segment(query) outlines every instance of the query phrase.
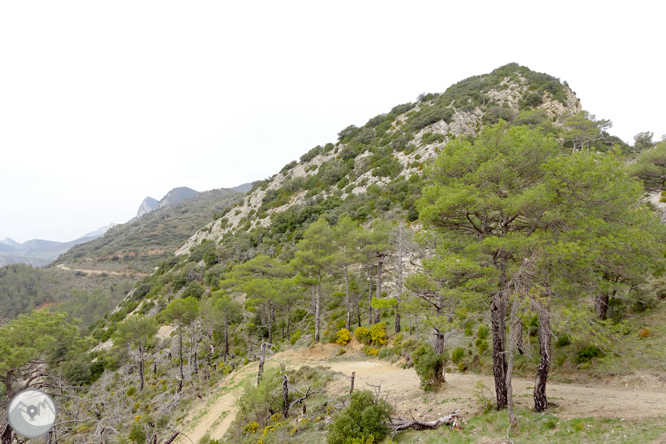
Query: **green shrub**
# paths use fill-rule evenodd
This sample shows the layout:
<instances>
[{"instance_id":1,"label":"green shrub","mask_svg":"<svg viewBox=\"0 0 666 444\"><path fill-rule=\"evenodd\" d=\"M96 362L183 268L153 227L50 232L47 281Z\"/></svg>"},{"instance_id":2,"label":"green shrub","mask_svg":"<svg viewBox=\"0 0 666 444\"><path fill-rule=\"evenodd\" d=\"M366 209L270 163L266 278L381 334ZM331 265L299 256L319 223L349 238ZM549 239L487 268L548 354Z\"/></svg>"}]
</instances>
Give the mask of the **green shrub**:
<instances>
[{"instance_id":1,"label":"green shrub","mask_svg":"<svg viewBox=\"0 0 666 444\"><path fill-rule=\"evenodd\" d=\"M389 430L386 424L390 419L392 408L384 399L376 399L370 391L356 391L352 394L350 405L337 415L330 426L327 438L327 444L347 444L356 440L363 442L381 442L388 434Z\"/></svg>"},{"instance_id":2,"label":"green shrub","mask_svg":"<svg viewBox=\"0 0 666 444\"><path fill-rule=\"evenodd\" d=\"M298 165L298 161L292 161L284 166L280 171L280 173L285 174L290 170L297 166Z\"/></svg>"},{"instance_id":3,"label":"green shrub","mask_svg":"<svg viewBox=\"0 0 666 444\"><path fill-rule=\"evenodd\" d=\"M297 332L292 333L290 337L290 344L293 345L301 338L302 334L300 331L295 331Z\"/></svg>"},{"instance_id":4,"label":"green shrub","mask_svg":"<svg viewBox=\"0 0 666 444\"><path fill-rule=\"evenodd\" d=\"M543 103L543 97L541 93L535 92L531 92L527 91L523 96L520 105L520 109L531 108L535 108Z\"/></svg>"},{"instance_id":5,"label":"green shrub","mask_svg":"<svg viewBox=\"0 0 666 444\"><path fill-rule=\"evenodd\" d=\"M454 349L451 355L451 359L454 364L458 364L462 359L464 356L464 351L462 347L456 347L458 348Z\"/></svg>"},{"instance_id":6,"label":"green shrub","mask_svg":"<svg viewBox=\"0 0 666 444\"><path fill-rule=\"evenodd\" d=\"M128 438L132 441L138 444L144 444L146 440L146 435L143 424L137 422L133 422L130 428Z\"/></svg>"},{"instance_id":7,"label":"green shrub","mask_svg":"<svg viewBox=\"0 0 666 444\"><path fill-rule=\"evenodd\" d=\"M377 357L379 353L379 349L366 345L364 345L361 349L362 352L368 356L375 357Z\"/></svg>"},{"instance_id":8,"label":"green shrub","mask_svg":"<svg viewBox=\"0 0 666 444\"><path fill-rule=\"evenodd\" d=\"M357 341L358 341L368 346L371 342L370 330L364 327L359 327L354 330L354 335Z\"/></svg>"},{"instance_id":9,"label":"green shrub","mask_svg":"<svg viewBox=\"0 0 666 444\"><path fill-rule=\"evenodd\" d=\"M426 391L433 391L437 389L442 382L444 382L444 377L443 373L445 360L445 356L435 353L431 345L424 345L415 351L411 355L415 365L414 368L421 381L420 387Z\"/></svg>"},{"instance_id":10,"label":"green shrub","mask_svg":"<svg viewBox=\"0 0 666 444\"><path fill-rule=\"evenodd\" d=\"M564 347L571 344L571 338L569 334L565 333L566 334L561 334L557 339L555 343L555 346L560 347Z\"/></svg>"},{"instance_id":11,"label":"green shrub","mask_svg":"<svg viewBox=\"0 0 666 444\"><path fill-rule=\"evenodd\" d=\"M587 345L579 348L576 352L576 363L581 364L589 361L596 357L600 356L604 353L602 351L599 347L592 345Z\"/></svg>"},{"instance_id":12,"label":"green shrub","mask_svg":"<svg viewBox=\"0 0 666 444\"><path fill-rule=\"evenodd\" d=\"M319 145L313 148L305 154L300 157L300 162L302 163L306 163L308 162L318 155L323 152L323 148Z\"/></svg>"},{"instance_id":13,"label":"green shrub","mask_svg":"<svg viewBox=\"0 0 666 444\"><path fill-rule=\"evenodd\" d=\"M477 333L477 338L480 339L487 339L489 331L488 327L484 325L480 325L478 330Z\"/></svg>"},{"instance_id":14,"label":"green shrub","mask_svg":"<svg viewBox=\"0 0 666 444\"><path fill-rule=\"evenodd\" d=\"M409 118L409 126L412 131L417 131L427 126L442 120L443 120L449 124L454 114L453 110L449 108L430 108Z\"/></svg>"}]
</instances>

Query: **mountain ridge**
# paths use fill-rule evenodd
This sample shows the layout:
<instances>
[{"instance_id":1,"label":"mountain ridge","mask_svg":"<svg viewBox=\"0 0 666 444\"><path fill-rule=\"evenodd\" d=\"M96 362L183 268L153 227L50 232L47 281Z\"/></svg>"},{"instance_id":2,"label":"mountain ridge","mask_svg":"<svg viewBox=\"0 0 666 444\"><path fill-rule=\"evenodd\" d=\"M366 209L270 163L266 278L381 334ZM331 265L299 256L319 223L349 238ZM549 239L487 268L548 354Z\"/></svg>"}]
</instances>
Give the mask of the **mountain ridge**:
<instances>
[{"instance_id":1,"label":"mountain ridge","mask_svg":"<svg viewBox=\"0 0 666 444\"><path fill-rule=\"evenodd\" d=\"M65 242L52 241L40 239L32 239L22 243L19 243L8 237L4 240L0 242L0 266L22 263L40 267L46 266L62 254L74 246L100 237L108 230L118 224L113 223L88 233L74 240Z\"/></svg>"},{"instance_id":2,"label":"mountain ridge","mask_svg":"<svg viewBox=\"0 0 666 444\"><path fill-rule=\"evenodd\" d=\"M482 125L516 118L524 111L532 111L555 126L563 125L566 118L580 113L582 109L580 102L568 84L546 74L534 72L513 62L487 74L468 78L451 86L443 94L421 94L415 103L397 105L388 113L375 116L361 128L351 125L340 132L338 142L315 147L296 161L291 162L266 181L256 182L241 204L225 215L220 222L211 222L197 232L177 251L177 255L187 254L191 249L205 240L219 242L226 233L238 230L242 224L248 229L260 226L268 228L276 214L305 203L307 199L318 196L325 199L336 193L334 186L347 181L340 196L343 201L352 194L360 195L374 185L385 185L397 177L407 178L420 172L427 161L435 158L451 138L472 136L478 133ZM300 188L290 193L279 193L285 185L296 187L294 180L306 181L319 174L323 165L329 165L338 160L348 161L353 158L354 164L350 171L314 195ZM381 154L385 159L374 160L377 155L367 142L378 137L379 132L389 140L385 146L390 148ZM262 211L266 202L274 194L289 194L287 199L276 199L280 204ZM391 169L400 171L393 177L384 170ZM366 163L375 161L374 168L365 168Z\"/></svg>"}]
</instances>

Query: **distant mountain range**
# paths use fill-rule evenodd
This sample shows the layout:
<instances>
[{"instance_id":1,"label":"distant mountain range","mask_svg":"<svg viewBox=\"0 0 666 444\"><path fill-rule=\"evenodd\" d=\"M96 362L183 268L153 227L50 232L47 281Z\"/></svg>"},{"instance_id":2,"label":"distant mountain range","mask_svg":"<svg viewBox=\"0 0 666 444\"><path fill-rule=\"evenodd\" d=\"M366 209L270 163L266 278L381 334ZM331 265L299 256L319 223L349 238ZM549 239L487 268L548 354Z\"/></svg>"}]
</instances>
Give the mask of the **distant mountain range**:
<instances>
[{"instance_id":1,"label":"distant mountain range","mask_svg":"<svg viewBox=\"0 0 666 444\"><path fill-rule=\"evenodd\" d=\"M47 265L52 262L75 246L103 237L108 230L118 224L113 223L69 242L60 242L37 239L30 240L23 243L19 243L8 237L0 242L0 266L20 263L24 263L39 267ZM201 196L200 200L192 202L199 211L206 207L212 213L222 210L231 200L227 201L227 195L231 196L237 193L245 193L251 190L253 183L247 183L225 190L212 190L215 192L199 192L187 187L178 187L171 190L159 200L147 196L140 205L136 216L123 225L127 225L155 211L181 203L196 196ZM193 233L188 233L184 239L180 239L180 236L175 236L178 242L183 241ZM216 199L221 199L220 208L216 207L215 203ZM204 218L213 217L205 212ZM195 230L200 227L195 225L191 228Z\"/></svg>"},{"instance_id":2,"label":"distant mountain range","mask_svg":"<svg viewBox=\"0 0 666 444\"><path fill-rule=\"evenodd\" d=\"M84 235L72 241L66 242L60 242L37 239L29 240L23 243L19 243L10 238L6 238L0 242L0 266L19 263L24 263L36 266L44 266L48 264L75 245L87 242L103 236L106 231L117 224L113 223L109 225Z\"/></svg>"},{"instance_id":3,"label":"distant mountain range","mask_svg":"<svg viewBox=\"0 0 666 444\"><path fill-rule=\"evenodd\" d=\"M130 220L129 223L151 212L182 201L199 194L199 192L187 187L177 187L170 191L159 201L149 196L145 198L138 209L136 217ZM247 193L252 189L253 183L247 183L228 189L243 193Z\"/></svg>"},{"instance_id":4,"label":"distant mountain range","mask_svg":"<svg viewBox=\"0 0 666 444\"><path fill-rule=\"evenodd\" d=\"M158 209L166 207L168 205L180 202L193 196L200 193L188 187L178 187L171 190L159 201L149 196L144 199L139 208L136 217L130 220L130 222L147 214Z\"/></svg>"},{"instance_id":5,"label":"distant mountain range","mask_svg":"<svg viewBox=\"0 0 666 444\"><path fill-rule=\"evenodd\" d=\"M159 201L156 208L150 197L143 201L135 218L108 231L104 236L89 242L76 246L57 259L54 264L72 268L111 271L121 271L152 272L158 263L165 260L199 229L208 222L218 218L241 200L244 194L232 189L221 189L198 192L184 187L173 189Z\"/></svg>"}]
</instances>

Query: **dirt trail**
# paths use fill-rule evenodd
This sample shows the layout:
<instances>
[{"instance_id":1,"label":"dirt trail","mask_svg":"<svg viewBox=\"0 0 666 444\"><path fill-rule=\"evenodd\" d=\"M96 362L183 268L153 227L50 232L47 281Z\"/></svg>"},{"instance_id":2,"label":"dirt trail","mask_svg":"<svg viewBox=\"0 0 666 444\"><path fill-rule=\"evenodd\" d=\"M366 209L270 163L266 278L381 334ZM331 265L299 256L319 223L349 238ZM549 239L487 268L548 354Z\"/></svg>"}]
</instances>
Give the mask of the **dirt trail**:
<instances>
[{"instance_id":1,"label":"dirt trail","mask_svg":"<svg viewBox=\"0 0 666 444\"><path fill-rule=\"evenodd\" d=\"M292 369L303 365L322 365L345 374L327 386L332 393L341 394L349 390L349 376L356 371L355 387L359 389L374 389L368 385L381 385L381 391L395 407L398 415L426 420L432 420L457 410L464 418L472 416L478 408L475 396L480 392L489 398L494 387L492 377L474 374L447 373L445 386L437 393L425 395L419 387L419 379L413 369L405 369L381 360L372 359L353 353L346 354L344 359L336 356L339 347L332 344L319 344L308 349L288 351L276 354L267 361L272 367L283 363ZM662 415L666 415L666 393L663 389L639 390L611 388L607 385L597 387L568 384L549 383L547 389L549 400L558 406L557 416L562 418L583 417L613 417L627 420ZM235 401L241 394L237 383L252 375L256 375L257 363L253 363L234 373L224 386L212 394L189 415L183 431L195 443L208 431L212 439L220 439L228 429L236 414ZM519 406L533 408L532 394L533 380L513 378L514 399ZM176 443L190 443L184 437ZM479 389L480 384L486 387Z\"/></svg>"},{"instance_id":2,"label":"dirt trail","mask_svg":"<svg viewBox=\"0 0 666 444\"><path fill-rule=\"evenodd\" d=\"M142 276L146 275L146 273L127 271L110 271L106 270L86 269L73 268L67 267L62 264L57 265L57 269L58 268L69 271L81 272L89 274L104 274L120 276L125 276L134 274L137 276Z\"/></svg>"}]
</instances>

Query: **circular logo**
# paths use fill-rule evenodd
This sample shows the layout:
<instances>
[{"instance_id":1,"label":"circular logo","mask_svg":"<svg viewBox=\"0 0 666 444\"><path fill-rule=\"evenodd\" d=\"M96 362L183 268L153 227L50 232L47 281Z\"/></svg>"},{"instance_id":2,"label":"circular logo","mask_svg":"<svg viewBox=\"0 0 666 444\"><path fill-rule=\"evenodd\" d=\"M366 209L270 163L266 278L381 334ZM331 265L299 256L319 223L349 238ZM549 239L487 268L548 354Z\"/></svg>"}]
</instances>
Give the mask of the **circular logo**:
<instances>
[{"instance_id":1,"label":"circular logo","mask_svg":"<svg viewBox=\"0 0 666 444\"><path fill-rule=\"evenodd\" d=\"M34 438L42 436L48 433L54 425L56 420L56 408L54 403L49 395L39 390L31 389L27 389L16 394L12 399L9 405L8 412L8 419L11 426L14 431L26 438Z\"/></svg>"}]
</instances>

